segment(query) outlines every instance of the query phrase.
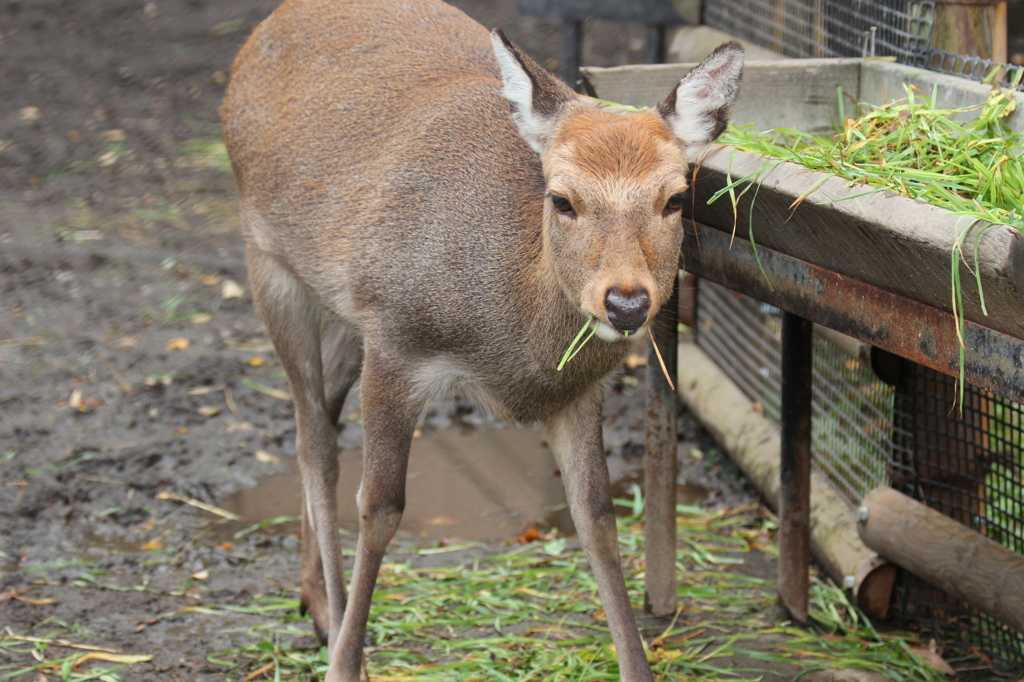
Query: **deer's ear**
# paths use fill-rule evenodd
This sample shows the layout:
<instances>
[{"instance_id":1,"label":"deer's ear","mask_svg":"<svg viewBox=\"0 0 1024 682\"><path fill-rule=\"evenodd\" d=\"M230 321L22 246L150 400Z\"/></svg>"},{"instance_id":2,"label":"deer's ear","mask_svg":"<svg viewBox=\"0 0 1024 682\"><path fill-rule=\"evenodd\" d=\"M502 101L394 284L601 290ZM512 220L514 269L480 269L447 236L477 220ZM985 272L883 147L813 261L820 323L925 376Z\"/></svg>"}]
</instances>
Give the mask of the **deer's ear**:
<instances>
[{"instance_id":1,"label":"deer's ear","mask_svg":"<svg viewBox=\"0 0 1024 682\"><path fill-rule=\"evenodd\" d=\"M541 153L554 133L566 105L575 100L576 96L566 85L551 75L508 39L501 30L496 29L490 33L494 52L499 67L503 84L503 94L511 104L511 116L520 134L535 152Z\"/></svg>"},{"instance_id":2,"label":"deer's ear","mask_svg":"<svg viewBox=\"0 0 1024 682\"><path fill-rule=\"evenodd\" d=\"M659 104L656 110L671 128L691 159L717 138L726 128L733 103L737 95L744 62L744 49L738 42L729 42L720 46L682 79L665 100Z\"/></svg>"}]
</instances>

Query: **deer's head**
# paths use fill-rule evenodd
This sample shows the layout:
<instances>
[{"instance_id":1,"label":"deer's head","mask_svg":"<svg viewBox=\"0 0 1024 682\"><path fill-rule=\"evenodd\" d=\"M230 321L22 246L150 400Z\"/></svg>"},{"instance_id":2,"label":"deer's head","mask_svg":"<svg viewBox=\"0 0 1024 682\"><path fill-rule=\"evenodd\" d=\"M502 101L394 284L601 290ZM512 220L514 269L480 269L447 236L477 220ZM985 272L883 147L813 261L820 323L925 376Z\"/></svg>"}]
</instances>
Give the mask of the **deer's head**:
<instances>
[{"instance_id":1,"label":"deer's head","mask_svg":"<svg viewBox=\"0 0 1024 682\"><path fill-rule=\"evenodd\" d=\"M543 234L545 267L583 314L599 319L598 336L611 342L638 331L649 322L669 295L678 265L682 231L681 210L688 188L688 166L693 159L725 129L738 89L743 63L743 48L737 43L724 44L681 80L655 109L620 116L600 110L558 81L511 43L499 30L491 36L513 120L525 141L540 155L546 184Z\"/></svg>"}]
</instances>

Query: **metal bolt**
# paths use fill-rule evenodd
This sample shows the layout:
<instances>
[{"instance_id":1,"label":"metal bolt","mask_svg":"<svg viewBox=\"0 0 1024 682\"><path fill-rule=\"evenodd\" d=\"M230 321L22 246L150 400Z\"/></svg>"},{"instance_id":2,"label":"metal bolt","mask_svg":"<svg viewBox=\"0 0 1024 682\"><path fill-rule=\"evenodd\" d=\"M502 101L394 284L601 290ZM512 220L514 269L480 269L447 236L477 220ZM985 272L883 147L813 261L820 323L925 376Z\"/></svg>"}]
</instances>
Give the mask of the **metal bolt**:
<instances>
[{"instance_id":1,"label":"metal bolt","mask_svg":"<svg viewBox=\"0 0 1024 682\"><path fill-rule=\"evenodd\" d=\"M857 509L856 517L858 523L863 524L867 524L869 517L869 510L866 506L862 506Z\"/></svg>"}]
</instances>

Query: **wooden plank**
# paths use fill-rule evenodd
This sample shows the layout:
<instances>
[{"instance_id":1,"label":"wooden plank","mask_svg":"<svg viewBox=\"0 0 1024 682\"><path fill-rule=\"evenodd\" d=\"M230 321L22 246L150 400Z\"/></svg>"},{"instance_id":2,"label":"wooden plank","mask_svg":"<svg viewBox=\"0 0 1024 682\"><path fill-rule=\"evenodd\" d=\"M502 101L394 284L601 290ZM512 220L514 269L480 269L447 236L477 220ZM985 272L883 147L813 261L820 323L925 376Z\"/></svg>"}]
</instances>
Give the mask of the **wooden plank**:
<instances>
[{"instance_id":1,"label":"wooden plank","mask_svg":"<svg viewBox=\"0 0 1024 682\"><path fill-rule=\"evenodd\" d=\"M755 243L951 313L951 260L957 234L967 231L960 268L965 318L1019 338L1024 338L1024 237L1012 227L971 222L969 218L952 215L940 208L883 191L856 197L870 188L784 162L760 175L760 187L739 198L735 212L727 195L707 206L712 195L727 184L727 177L740 178L757 172L764 164L766 157L720 148L704 159L691 189L692 199L684 209L690 219L729 234L735 227L745 238L752 224ZM988 315L982 311L973 269L975 265L974 239L979 233L977 257ZM825 182L792 211L790 205L824 176Z\"/></svg>"},{"instance_id":2,"label":"wooden plank","mask_svg":"<svg viewBox=\"0 0 1024 682\"><path fill-rule=\"evenodd\" d=\"M653 345L648 354L648 370L646 378L646 422L645 426L644 483L647 502L645 526L645 611L658 616L673 616L677 607L676 553L677 543L676 518L676 490L678 469L677 396L667 377L676 377L678 281L672 295L659 312L651 329ZM660 369L661 360L665 365L667 376Z\"/></svg>"},{"instance_id":3,"label":"wooden plank","mask_svg":"<svg viewBox=\"0 0 1024 682\"><path fill-rule=\"evenodd\" d=\"M932 27L931 46L935 49L956 54L965 54L992 60L998 59L993 51L995 41L996 13L995 3L984 3L971 1L962 3L952 2L941 2L936 4ZM1001 61L1005 61L1005 50L1002 57Z\"/></svg>"},{"instance_id":4,"label":"wooden plank","mask_svg":"<svg viewBox=\"0 0 1024 682\"><path fill-rule=\"evenodd\" d=\"M860 87L860 100L876 105L906 97L903 84L914 85L929 96L935 90L939 106L949 108L963 108L975 106L986 101L991 93L991 85L978 83L959 77L882 61L865 60L861 68ZM1009 126L1016 131L1024 131L1024 93L1017 91L1016 96L1018 105L1015 111L1005 119ZM959 118L966 119L973 115L966 115Z\"/></svg>"},{"instance_id":5,"label":"wooden plank","mask_svg":"<svg viewBox=\"0 0 1024 682\"><path fill-rule=\"evenodd\" d=\"M732 121L738 125L753 124L758 129L785 127L816 133L831 133L838 121L837 86L856 96L860 88L860 59L786 59L781 60L750 61L745 66L737 101L733 108ZM681 78L693 68L694 64L668 64L664 65L636 65L607 68L590 67L582 70L600 98L633 106L654 106L668 95Z\"/></svg>"}]
</instances>

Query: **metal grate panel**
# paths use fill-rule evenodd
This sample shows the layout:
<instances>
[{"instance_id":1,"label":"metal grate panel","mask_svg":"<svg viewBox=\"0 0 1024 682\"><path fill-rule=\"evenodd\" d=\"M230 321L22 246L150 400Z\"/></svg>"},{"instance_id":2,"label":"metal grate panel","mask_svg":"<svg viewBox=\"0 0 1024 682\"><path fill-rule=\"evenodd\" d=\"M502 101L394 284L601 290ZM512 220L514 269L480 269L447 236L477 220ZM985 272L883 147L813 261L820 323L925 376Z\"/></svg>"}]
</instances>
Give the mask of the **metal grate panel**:
<instances>
[{"instance_id":1,"label":"metal grate panel","mask_svg":"<svg viewBox=\"0 0 1024 682\"><path fill-rule=\"evenodd\" d=\"M895 56L903 63L915 63L930 45L935 2L909 2L901 0L708 0L703 4L703 23L789 57L834 57Z\"/></svg>"},{"instance_id":2,"label":"metal grate panel","mask_svg":"<svg viewBox=\"0 0 1024 682\"><path fill-rule=\"evenodd\" d=\"M878 485L890 485L1024 555L1024 406L969 385L965 389L962 414L953 409L958 390L953 378L906 361L898 384L894 388L878 380L862 360L845 353L817 334L814 343L812 439L813 464L852 505ZM762 403L766 417L779 424L781 317L780 310L705 280L700 285L695 335L698 344L751 399ZM948 641L976 648L1010 668L1024 670L1024 636L947 598L945 594L904 571L900 573L892 616L898 625L934 632Z\"/></svg>"},{"instance_id":3,"label":"metal grate panel","mask_svg":"<svg viewBox=\"0 0 1024 682\"><path fill-rule=\"evenodd\" d=\"M877 379L861 361L848 355L818 334L814 340L814 365L812 411L812 463L852 505L878 485L889 484L886 471L892 439L892 416L893 390ZM781 314L778 309L705 280L701 282L697 337L698 344L750 399L761 403L766 417L778 426L780 422L780 399Z\"/></svg>"}]
</instances>

